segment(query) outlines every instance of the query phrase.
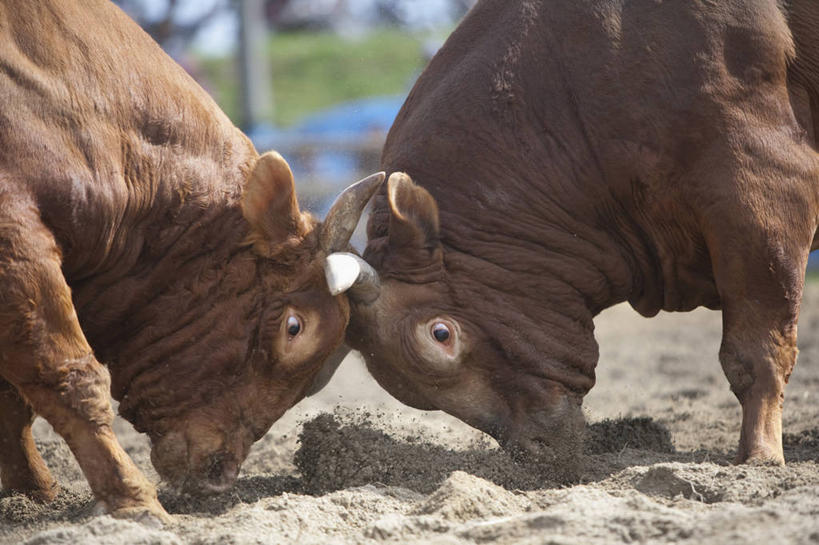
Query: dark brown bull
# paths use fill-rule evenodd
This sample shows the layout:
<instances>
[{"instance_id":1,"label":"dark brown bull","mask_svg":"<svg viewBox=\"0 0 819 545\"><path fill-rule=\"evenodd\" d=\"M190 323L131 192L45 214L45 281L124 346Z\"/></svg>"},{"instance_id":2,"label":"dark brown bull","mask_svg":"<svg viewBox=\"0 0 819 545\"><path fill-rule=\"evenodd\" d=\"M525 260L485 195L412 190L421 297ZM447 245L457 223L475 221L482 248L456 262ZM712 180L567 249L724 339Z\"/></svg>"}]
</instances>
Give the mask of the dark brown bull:
<instances>
[{"instance_id":1,"label":"dark brown bull","mask_svg":"<svg viewBox=\"0 0 819 545\"><path fill-rule=\"evenodd\" d=\"M578 458L582 398L594 384L598 350L593 333L593 316L623 300L646 316L701 307L722 308L724 329L719 357L731 387L742 405L743 417L737 461L782 461L781 416L784 388L796 359L797 319L807 258L815 237L819 207L819 156L814 145L819 126L819 7L809 0L728 0L717 2L676 2L593 0L480 0L421 75L393 125L382 156L382 167L392 174L384 191L376 197L365 258L375 269L356 263L370 277L357 285L347 343L362 352L374 377L397 398L419 408L444 410L491 435L526 459L559 466Z\"/></svg>"},{"instance_id":2,"label":"dark brown bull","mask_svg":"<svg viewBox=\"0 0 819 545\"><path fill-rule=\"evenodd\" d=\"M113 435L109 390L120 403L120 413L153 440L152 459L162 478L193 489L222 490L233 482L252 442L262 436L278 417L313 388L322 364L342 341L349 314L347 299L329 294L324 275L325 257L346 247L359 213L384 176L376 174L342 194L323 225L298 209L291 172L283 158L272 152L259 157L247 138L235 128L205 93L116 7L105 1L6 1L0 4L0 476L5 489L24 491L48 501L57 489L32 440L31 423L36 413L46 418L71 447L97 498L115 515L150 513L165 517L154 488L134 466Z\"/></svg>"}]
</instances>

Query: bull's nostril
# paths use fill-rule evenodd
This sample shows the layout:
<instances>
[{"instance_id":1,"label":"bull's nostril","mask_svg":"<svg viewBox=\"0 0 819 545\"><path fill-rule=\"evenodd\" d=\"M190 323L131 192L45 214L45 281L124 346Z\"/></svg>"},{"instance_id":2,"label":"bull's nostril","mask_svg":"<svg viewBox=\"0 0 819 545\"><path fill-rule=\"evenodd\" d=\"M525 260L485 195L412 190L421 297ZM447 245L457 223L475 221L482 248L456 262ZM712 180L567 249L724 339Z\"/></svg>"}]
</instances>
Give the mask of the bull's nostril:
<instances>
[{"instance_id":1,"label":"bull's nostril","mask_svg":"<svg viewBox=\"0 0 819 545\"><path fill-rule=\"evenodd\" d=\"M217 455L212 458L209 463L207 468L206 475L208 480L212 482L217 482L223 479L224 471L224 460L221 455Z\"/></svg>"}]
</instances>

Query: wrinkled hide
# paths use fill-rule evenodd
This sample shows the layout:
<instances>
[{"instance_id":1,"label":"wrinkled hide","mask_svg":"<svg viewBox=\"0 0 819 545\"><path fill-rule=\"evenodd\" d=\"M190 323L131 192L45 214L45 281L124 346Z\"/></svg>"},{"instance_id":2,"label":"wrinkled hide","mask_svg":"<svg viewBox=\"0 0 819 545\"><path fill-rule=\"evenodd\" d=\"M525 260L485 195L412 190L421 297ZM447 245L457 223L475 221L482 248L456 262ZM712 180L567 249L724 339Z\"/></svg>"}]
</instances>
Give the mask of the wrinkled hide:
<instances>
[{"instance_id":1,"label":"wrinkled hide","mask_svg":"<svg viewBox=\"0 0 819 545\"><path fill-rule=\"evenodd\" d=\"M737 461L782 460L781 411L784 388L796 358L796 325L806 262L817 228L819 165L815 144L819 115L819 7L812 1L737 0L711 2L480 0L420 76L391 129L381 160L390 180L375 200L365 258L380 274L380 296L375 302L355 301L346 340L362 352L374 377L397 398L419 408L444 410L491 434L523 459L569 477L576 473L582 424L581 399L594 384L598 350L593 333L593 317L607 307L626 300L644 316L704 306L723 310L724 326L720 360L731 387L744 408Z\"/></svg>"},{"instance_id":2,"label":"wrinkled hide","mask_svg":"<svg viewBox=\"0 0 819 545\"><path fill-rule=\"evenodd\" d=\"M350 310L345 296L329 294L323 266L328 253L346 249L350 218L341 226L324 225L298 208L292 175L284 159L274 152L260 156L200 87L115 6L103 1L20 1L0 3L0 460L2 486L51 500L57 488L32 442L30 426L35 413L44 416L68 442L98 499L117 516L148 512L164 519L155 491L120 448L112 432L109 392L120 402L120 413L153 440L152 460L163 479L194 491L220 491L231 485L252 443L309 390L323 363L341 345ZM345 211L359 214L384 175L375 175L343 198Z\"/></svg>"}]
</instances>

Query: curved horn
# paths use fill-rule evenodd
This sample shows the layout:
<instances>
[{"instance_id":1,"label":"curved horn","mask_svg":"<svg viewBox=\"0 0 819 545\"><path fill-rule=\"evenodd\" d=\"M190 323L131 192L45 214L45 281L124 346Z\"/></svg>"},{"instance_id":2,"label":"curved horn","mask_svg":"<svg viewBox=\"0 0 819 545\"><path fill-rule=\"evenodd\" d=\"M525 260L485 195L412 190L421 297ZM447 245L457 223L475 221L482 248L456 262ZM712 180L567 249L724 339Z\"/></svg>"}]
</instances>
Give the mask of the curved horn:
<instances>
[{"instance_id":1,"label":"curved horn","mask_svg":"<svg viewBox=\"0 0 819 545\"><path fill-rule=\"evenodd\" d=\"M380 282L377 272L365 261L357 255L346 252L336 252L327 256L324 267L328 286L332 295L337 295L344 292L348 292L349 297L359 302L368 304L377 299L380 291Z\"/></svg>"},{"instance_id":2,"label":"curved horn","mask_svg":"<svg viewBox=\"0 0 819 545\"><path fill-rule=\"evenodd\" d=\"M361 215L369 200L380 186L385 177L385 172L377 172L351 185L338 196L331 207L323 223L319 237L320 248L327 253L346 249L350 239L359 221Z\"/></svg>"}]
</instances>

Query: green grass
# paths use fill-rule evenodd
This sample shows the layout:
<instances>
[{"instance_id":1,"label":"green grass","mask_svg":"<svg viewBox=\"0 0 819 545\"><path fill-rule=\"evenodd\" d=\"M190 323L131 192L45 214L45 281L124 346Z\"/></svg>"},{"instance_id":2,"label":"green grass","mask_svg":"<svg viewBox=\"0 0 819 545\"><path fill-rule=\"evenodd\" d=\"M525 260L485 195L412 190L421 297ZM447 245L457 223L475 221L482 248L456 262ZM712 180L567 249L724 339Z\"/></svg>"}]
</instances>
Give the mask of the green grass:
<instances>
[{"instance_id":1,"label":"green grass","mask_svg":"<svg viewBox=\"0 0 819 545\"><path fill-rule=\"evenodd\" d=\"M413 77L423 68L422 45L426 36L413 35L396 29L382 29L359 37L349 38L326 32L277 33L271 36L268 46L273 82L274 106L273 119L268 120L282 126L291 125L310 113L343 101L377 95L407 93ZM200 61L207 86L225 112L238 124L240 113L238 101L238 64L231 58L205 58Z\"/></svg>"}]
</instances>

